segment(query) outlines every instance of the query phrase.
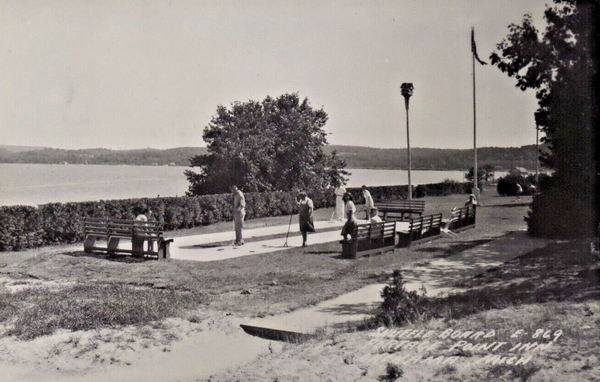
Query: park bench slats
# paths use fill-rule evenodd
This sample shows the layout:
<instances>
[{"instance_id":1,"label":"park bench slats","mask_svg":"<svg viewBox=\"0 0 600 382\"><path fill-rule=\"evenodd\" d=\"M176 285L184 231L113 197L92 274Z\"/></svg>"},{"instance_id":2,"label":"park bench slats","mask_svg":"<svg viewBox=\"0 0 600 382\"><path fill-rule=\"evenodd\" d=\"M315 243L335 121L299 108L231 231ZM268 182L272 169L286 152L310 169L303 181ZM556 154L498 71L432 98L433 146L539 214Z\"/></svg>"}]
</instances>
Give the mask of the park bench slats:
<instances>
[{"instance_id":1,"label":"park bench slats","mask_svg":"<svg viewBox=\"0 0 600 382\"><path fill-rule=\"evenodd\" d=\"M423 214L425 207L425 201L421 200L398 200L400 201L377 202L375 205L385 221L391 218L395 219L399 217L399 220L404 220L413 216L414 215L420 216Z\"/></svg>"},{"instance_id":2,"label":"park bench slats","mask_svg":"<svg viewBox=\"0 0 600 382\"><path fill-rule=\"evenodd\" d=\"M442 213L411 218L409 222L409 227L407 231L403 232L398 232L398 247L407 247L416 242L432 240L441 234Z\"/></svg>"},{"instance_id":3,"label":"park bench slats","mask_svg":"<svg viewBox=\"0 0 600 382\"><path fill-rule=\"evenodd\" d=\"M465 206L465 207L454 209L451 214L450 218L446 224L446 227L450 230L456 232L475 227L476 221L476 206Z\"/></svg>"},{"instance_id":4,"label":"park bench slats","mask_svg":"<svg viewBox=\"0 0 600 382\"><path fill-rule=\"evenodd\" d=\"M343 250L347 258L353 258L359 255L366 255L374 253L383 252L394 248L395 242L396 221L389 221L391 222L359 224L351 235L351 240L346 242L342 241L342 245L349 246Z\"/></svg>"},{"instance_id":5,"label":"park bench slats","mask_svg":"<svg viewBox=\"0 0 600 382\"><path fill-rule=\"evenodd\" d=\"M86 226L91 225L105 226L108 222L108 219L102 218L86 218L85 217L84 222Z\"/></svg>"},{"instance_id":6,"label":"park bench slats","mask_svg":"<svg viewBox=\"0 0 600 382\"><path fill-rule=\"evenodd\" d=\"M84 252L103 252L113 255L119 253L124 253L131 254L136 257L151 257L161 259L165 259L169 257L169 245L173 240L164 238L162 228L161 222L149 221L148 222L122 219L94 218L86 218L84 221ZM132 241L132 249L127 249L119 248L120 239L127 239ZM106 247L96 245L97 240L106 240ZM148 243L148 249L144 249L144 242Z\"/></svg>"}]
</instances>

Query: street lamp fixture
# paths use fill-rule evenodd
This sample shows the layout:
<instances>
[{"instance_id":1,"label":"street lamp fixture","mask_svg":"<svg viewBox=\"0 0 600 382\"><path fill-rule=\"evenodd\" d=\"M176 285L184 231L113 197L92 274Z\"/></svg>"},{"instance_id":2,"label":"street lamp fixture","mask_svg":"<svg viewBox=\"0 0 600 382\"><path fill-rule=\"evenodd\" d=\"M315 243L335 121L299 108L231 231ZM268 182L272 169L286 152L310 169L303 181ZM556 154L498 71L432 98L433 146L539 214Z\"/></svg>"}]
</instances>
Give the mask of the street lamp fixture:
<instances>
[{"instance_id":1,"label":"street lamp fixture","mask_svg":"<svg viewBox=\"0 0 600 382\"><path fill-rule=\"evenodd\" d=\"M408 199L411 200L412 198L412 193L411 170L411 156L410 145L409 122L409 98L413 95L414 87L412 83L402 83L400 89L401 87L401 93L405 100L406 116L407 145L408 167Z\"/></svg>"},{"instance_id":2,"label":"street lamp fixture","mask_svg":"<svg viewBox=\"0 0 600 382\"><path fill-rule=\"evenodd\" d=\"M535 178L536 186L539 190L539 159L540 155L539 146L539 133L540 125L542 125L543 113L540 111L536 111L534 114L536 126L536 169Z\"/></svg>"}]
</instances>

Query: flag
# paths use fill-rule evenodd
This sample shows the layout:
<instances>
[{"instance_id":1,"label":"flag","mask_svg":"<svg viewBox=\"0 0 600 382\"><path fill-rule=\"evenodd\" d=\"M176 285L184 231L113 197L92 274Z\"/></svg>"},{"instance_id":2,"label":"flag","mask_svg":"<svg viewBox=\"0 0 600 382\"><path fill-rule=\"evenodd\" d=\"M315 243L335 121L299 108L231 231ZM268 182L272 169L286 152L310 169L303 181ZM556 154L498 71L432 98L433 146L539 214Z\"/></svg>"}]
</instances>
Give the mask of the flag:
<instances>
[{"instance_id":1,"label":"flag","mask_svg":"<svg viewBox=\"0 0 600 382\"><path fill-rule=\"evenodd\" d=\"M471 35L471 50L474 57L481 65L486 65L487 63L481 60L478 56L475 42L474 35L474 28L472 28Z\"/></svg>"}]
</instances>

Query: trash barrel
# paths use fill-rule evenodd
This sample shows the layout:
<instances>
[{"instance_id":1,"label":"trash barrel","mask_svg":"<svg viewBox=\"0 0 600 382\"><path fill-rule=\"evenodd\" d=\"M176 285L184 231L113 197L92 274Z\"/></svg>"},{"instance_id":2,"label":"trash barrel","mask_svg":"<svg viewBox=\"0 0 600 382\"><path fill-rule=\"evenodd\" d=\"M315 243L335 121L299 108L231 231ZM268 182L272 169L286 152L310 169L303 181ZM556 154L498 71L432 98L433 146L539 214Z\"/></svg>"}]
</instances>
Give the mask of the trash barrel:
<instances>
[{"instance_id":1,"label":"trash barrel","mask_svg":"<svg viewBox=\"0 0 600 382\"><path fill-rule=\"evenodd\" d=\"M343 240L340 242L342 245L342 257L348 259L355 259L356 257L356 253L357 249L355 240Z\"/></svg>"}]
</instances>

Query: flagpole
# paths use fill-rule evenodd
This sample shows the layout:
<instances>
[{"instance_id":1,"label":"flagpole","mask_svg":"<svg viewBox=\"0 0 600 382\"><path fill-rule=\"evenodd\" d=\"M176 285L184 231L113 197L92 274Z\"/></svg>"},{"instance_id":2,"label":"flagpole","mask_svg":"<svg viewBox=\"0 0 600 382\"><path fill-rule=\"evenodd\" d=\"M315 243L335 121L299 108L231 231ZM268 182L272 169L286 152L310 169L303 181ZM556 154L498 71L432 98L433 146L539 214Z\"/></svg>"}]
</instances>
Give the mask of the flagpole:
<instances>
[{"instance_id":1,"label":"flagpole","mask_svg":"<svg viewBox=\"0 0 600 382\"><path fill-rule=\"evenodd\" d=\"M475 53L472 48L472 72L473 100L473 142L474 154L473 187L473 192L477 200L479 199L478 178L477 153L476 127L476 89L475 66Z\"/></svg>"}]
</instances>

